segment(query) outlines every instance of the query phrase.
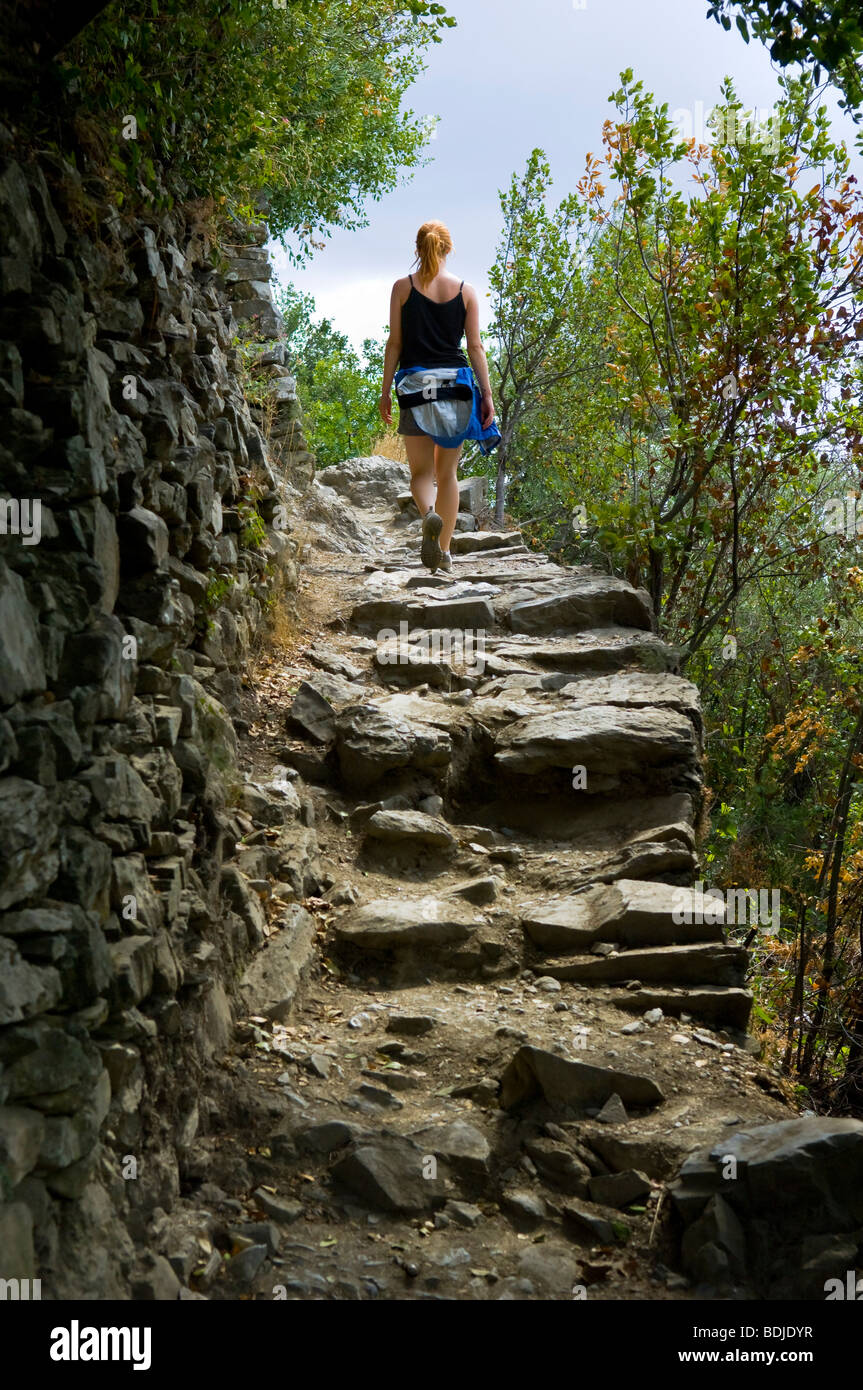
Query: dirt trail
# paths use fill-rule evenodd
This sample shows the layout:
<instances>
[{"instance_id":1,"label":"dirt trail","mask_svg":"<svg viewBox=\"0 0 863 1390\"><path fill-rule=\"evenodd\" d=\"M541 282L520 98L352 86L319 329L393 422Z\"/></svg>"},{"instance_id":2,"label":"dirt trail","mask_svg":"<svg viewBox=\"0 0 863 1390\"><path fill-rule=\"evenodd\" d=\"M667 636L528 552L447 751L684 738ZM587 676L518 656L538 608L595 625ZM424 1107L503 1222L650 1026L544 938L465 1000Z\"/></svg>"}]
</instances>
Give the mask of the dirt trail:
<instances>
[{"instance_id":1,"label":"dirt trail","mask_svg":"<svg viewBox=\"0 0 863 1390\"><path fill-rule=\"evenodd\" d=\"M749 1008L743 953L710 924L674 925L671 905L697 877L701 727L696 692L676 674L675 654L652 634L643 594L594 572L562 569L525 549L518 536L459 531L452 575L431 577L419 565L418 523L399 499L398 465L367 462L365 471L328 473L341 492L328 500L339 550L322 550L323 529L313 530L299 604L299 625L287 655L266 654L248 685L241 769L249 784L238 817L244 868L265 905L270 935L248 980L249 1012L209 1096L209 1135L195 1143L170 1240L183 1220L190 1235L190 1286L210 1298L681 1299L694 1294L675 1267L677 1238L664 1186L687 1153L726 1132L794 1114L745 1029ZM300 865L292 875L272 871L273 852ZM412 658L393 644L402 621L414 649ZM445 631L436 650L421 634ZM269 814L280 794L291 813Z\"/></svg>"}]
</instances>

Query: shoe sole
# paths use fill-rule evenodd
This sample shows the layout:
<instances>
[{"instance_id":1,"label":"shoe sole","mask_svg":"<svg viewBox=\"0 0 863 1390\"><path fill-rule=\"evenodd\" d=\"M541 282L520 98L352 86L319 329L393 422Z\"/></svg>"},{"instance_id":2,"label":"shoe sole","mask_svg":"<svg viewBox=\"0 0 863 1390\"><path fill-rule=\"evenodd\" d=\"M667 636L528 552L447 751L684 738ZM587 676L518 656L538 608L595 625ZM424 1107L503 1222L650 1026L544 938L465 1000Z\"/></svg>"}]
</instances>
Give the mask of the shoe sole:
<instances>
[{"instance_id":1,"label":"shoe sole","mask_svg":"<svg viewBox=\"0 0 863 1390\"><path fill-rule=\"evenodd\" d=\"M438 539L441 533L443 524L442 519L436 512L430 512L423 521L422 532L421 559L422 564L434 572L441 565L443 554Z\"/></svg>"}]
</instances>

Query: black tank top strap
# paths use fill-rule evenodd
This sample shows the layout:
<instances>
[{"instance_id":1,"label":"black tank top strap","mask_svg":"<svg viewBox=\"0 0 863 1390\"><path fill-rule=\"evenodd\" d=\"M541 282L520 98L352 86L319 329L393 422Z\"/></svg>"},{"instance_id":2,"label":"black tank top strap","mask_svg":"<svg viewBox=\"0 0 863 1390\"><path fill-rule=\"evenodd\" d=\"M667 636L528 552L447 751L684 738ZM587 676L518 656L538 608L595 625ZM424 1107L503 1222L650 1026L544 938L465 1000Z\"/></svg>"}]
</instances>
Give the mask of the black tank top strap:
<instances>
[{"instance_id":1,"label":"black tank top strap","mask_svg":"<svg viewBox=\"0 0 863 1390\"><path fill-rule=\"evenodd\" d=\"M465 283L463 279L460 286L460 294L463 289L464 283Z\"/></svg>"},{"instance_id":2,"label":"black tank top strap","mask_svg":"<svg viewBox=\"0 0 863 1390\"><path fill-rule=\"evenodd\" d=\"M409 273L409 278L412 288L413 284L412 273Z\"/></svg>"}]
</instances>

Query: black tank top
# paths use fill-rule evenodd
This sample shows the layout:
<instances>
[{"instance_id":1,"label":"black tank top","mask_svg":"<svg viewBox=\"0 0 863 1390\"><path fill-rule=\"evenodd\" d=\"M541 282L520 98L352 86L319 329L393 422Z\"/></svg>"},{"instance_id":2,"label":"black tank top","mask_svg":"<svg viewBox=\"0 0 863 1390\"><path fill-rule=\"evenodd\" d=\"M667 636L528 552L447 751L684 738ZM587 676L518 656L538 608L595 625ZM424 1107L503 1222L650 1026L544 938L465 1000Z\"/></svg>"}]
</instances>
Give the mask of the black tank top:
<instances>
[{"instance_id":1,"label":"black tank top","mask_svg":"<svg viewBox=\"0 0 863 1390\"><path fill-rule=\"evenodd\" d=\"M409 367L423 365L448 366L470 366L469 362L459 345L464 333L466 309L462 295L463 281L458 293L452 300L439 304L420 292L414 285L411 274L411 291L401 311L402 343L399 367Z\"/></svg>"}]
</instances>

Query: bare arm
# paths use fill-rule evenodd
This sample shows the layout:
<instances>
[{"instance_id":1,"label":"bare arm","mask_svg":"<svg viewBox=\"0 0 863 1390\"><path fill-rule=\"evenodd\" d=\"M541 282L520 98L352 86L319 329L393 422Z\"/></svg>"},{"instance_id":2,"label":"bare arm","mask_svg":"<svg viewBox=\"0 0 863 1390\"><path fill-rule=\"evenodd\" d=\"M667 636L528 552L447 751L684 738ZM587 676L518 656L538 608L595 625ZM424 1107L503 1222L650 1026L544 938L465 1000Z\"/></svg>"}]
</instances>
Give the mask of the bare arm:
<instances>
[{"instance_id":1,"label":"bare arm","mask_svg":"<svg viewBox=\"0 0 863 1390\"><path fill-rule=\"evenodd\" d=\"M379 409L382 418L387 425L392 423L391 387L401 353L402 343L401 315L402 301L402 279L394 283L391 294L390 307L390 331L385 349L384 362L384 374Z\"/></svg>"},{"instance_id":2,"label":"bare arm","mask_svg":"<svg viewBox=\"0 0 863 1390\"><path fill-rule=\"evenodd\" d=\"M478 296L473 286L466 285L463 292L466 308L465 335L466 333L468 355L482 392L482 423L485 428L492 423L495 413L489 378L488 365L480 334Z\"/></svg>"}]
</instances>

